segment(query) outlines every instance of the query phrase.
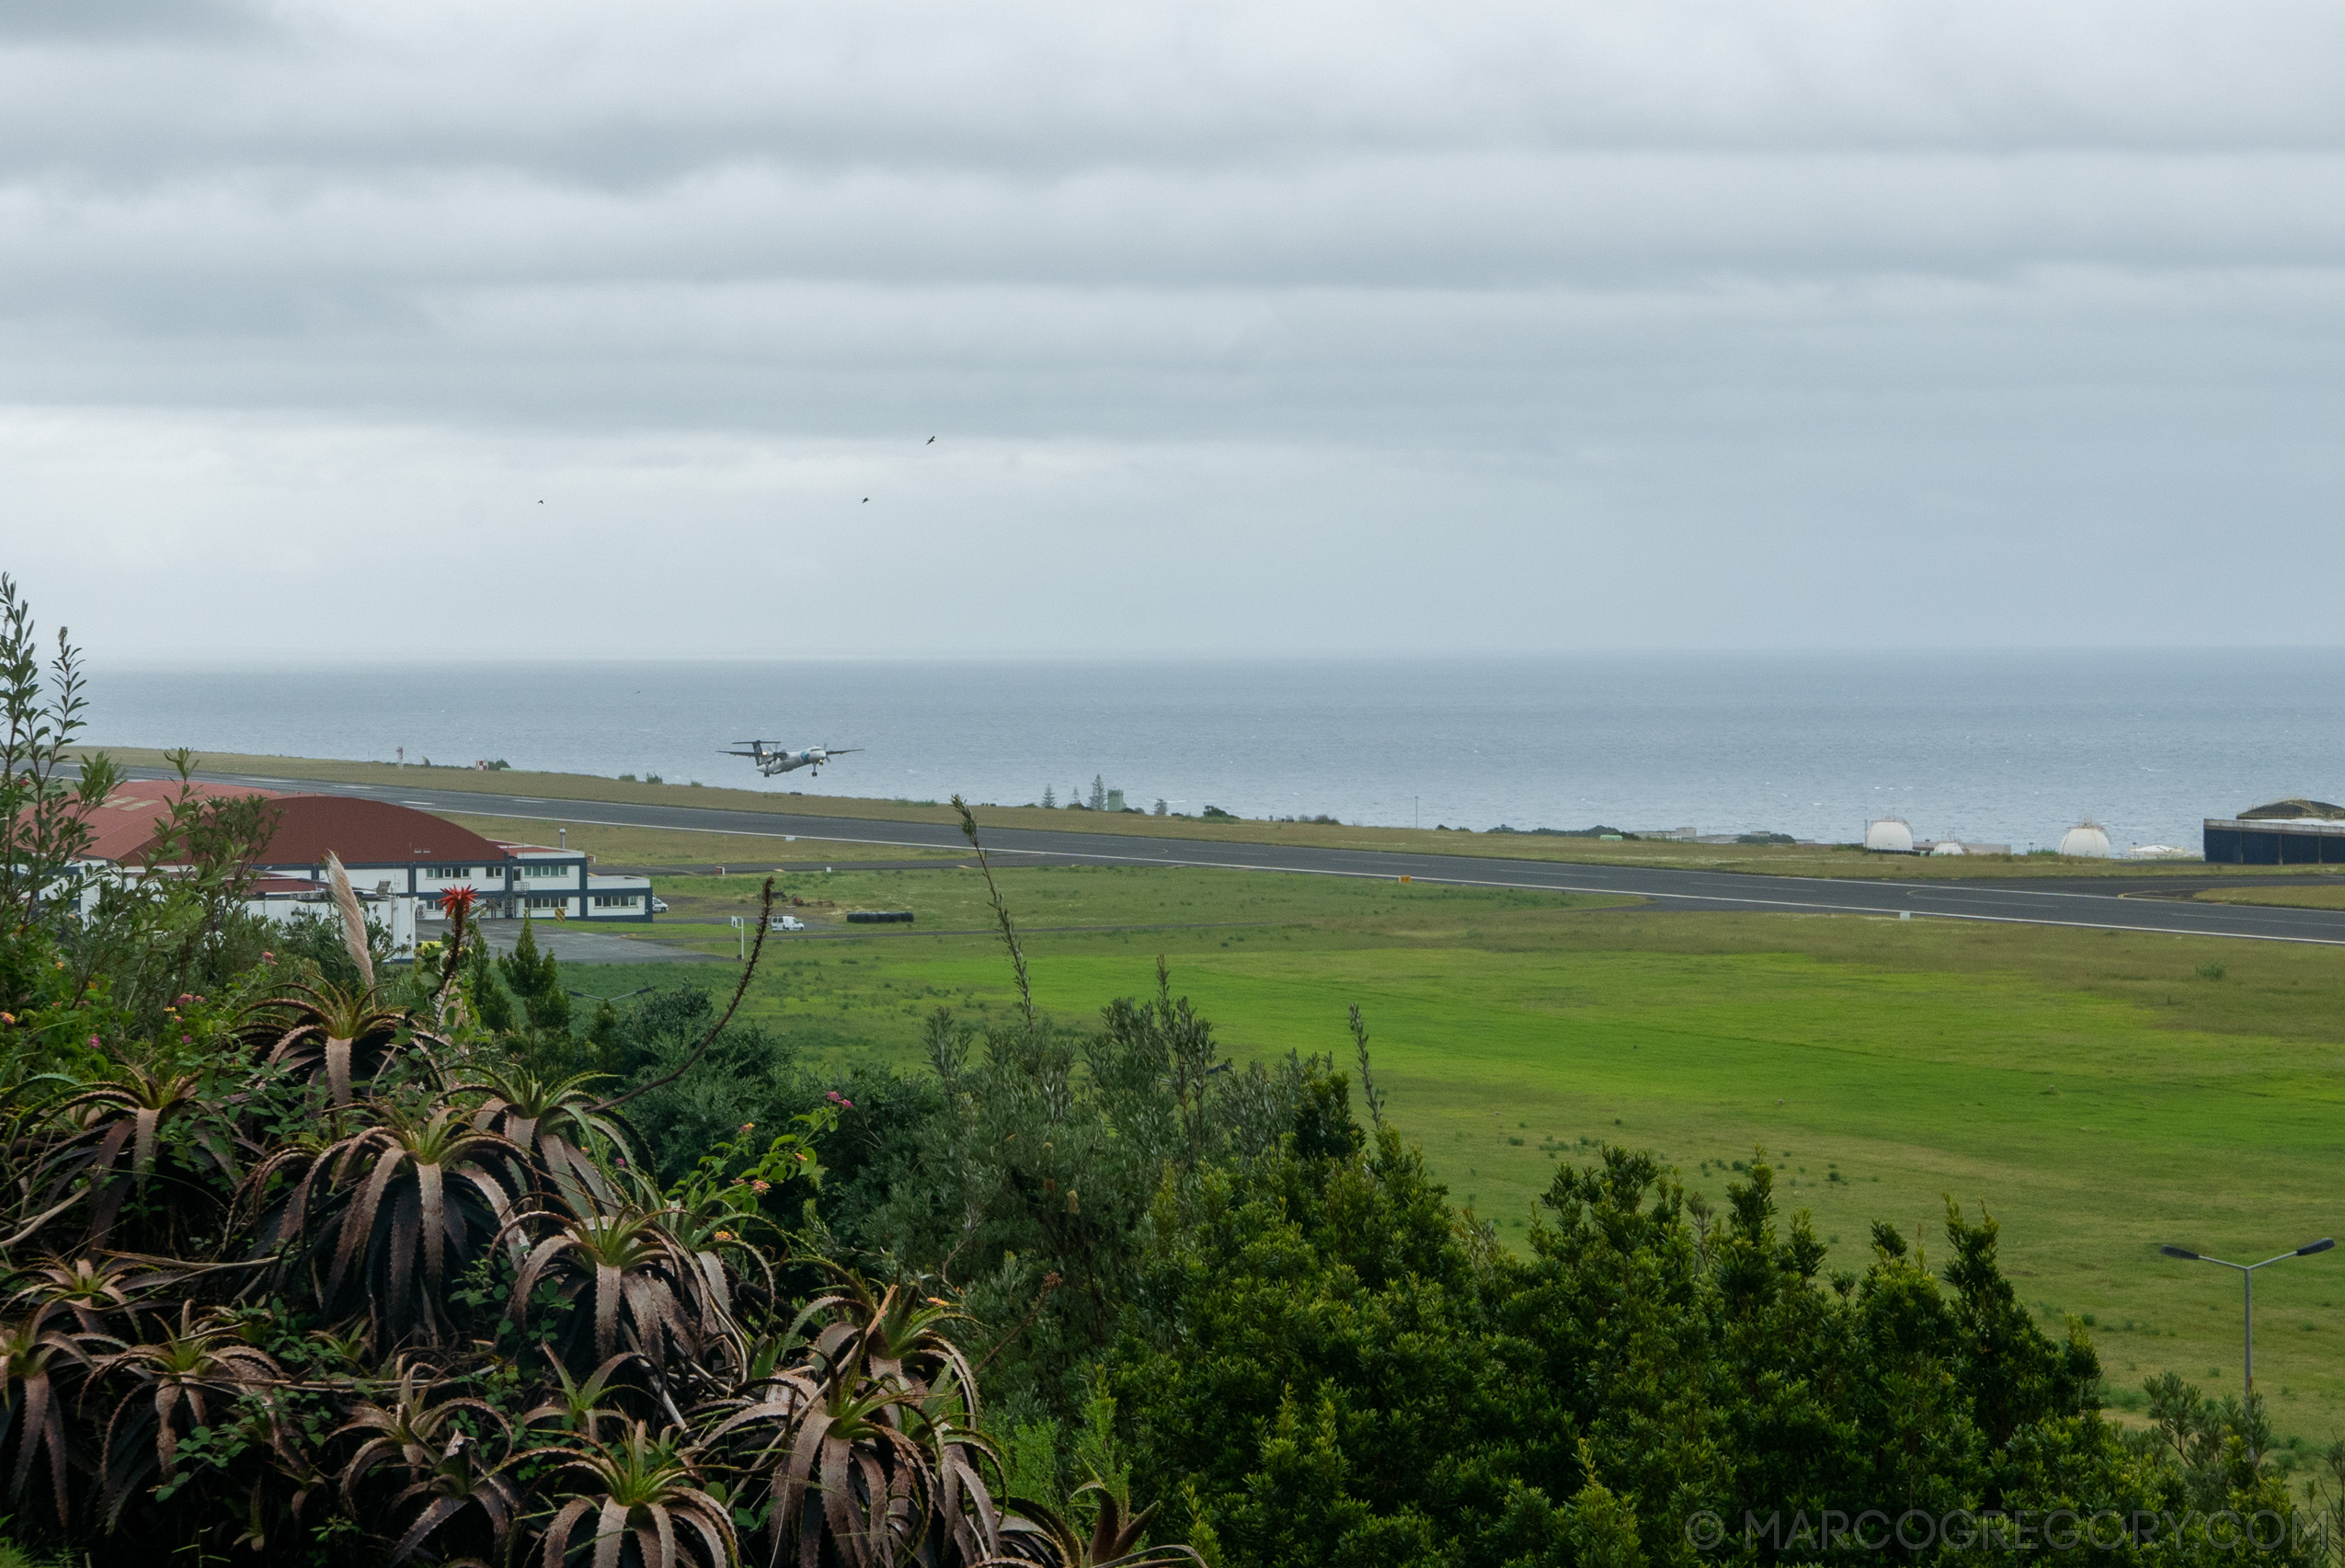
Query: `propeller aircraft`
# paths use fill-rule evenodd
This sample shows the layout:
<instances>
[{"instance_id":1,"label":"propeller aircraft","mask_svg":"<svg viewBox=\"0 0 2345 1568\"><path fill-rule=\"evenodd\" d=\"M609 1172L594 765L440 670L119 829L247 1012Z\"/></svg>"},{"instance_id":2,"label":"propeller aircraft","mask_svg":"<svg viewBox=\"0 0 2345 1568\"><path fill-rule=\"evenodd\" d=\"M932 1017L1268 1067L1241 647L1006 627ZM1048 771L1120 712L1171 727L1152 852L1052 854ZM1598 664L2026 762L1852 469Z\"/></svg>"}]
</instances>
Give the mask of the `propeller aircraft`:
<instances>
[{"instance_id":1,"label":"propeller aircraft","mask_svg":"<svg viewBox=\"0 0 2345 1568\"><path fill-rule=\"evenodd\" d=\"M738 740L734 745L749 748L719 753L751 760L762 776L773 777L801 768L810 768L818 777L820 767L836 758L862 749L843 749L815 746L793 750L775 743L760 740Z\"/></svg>"}]
</instances>

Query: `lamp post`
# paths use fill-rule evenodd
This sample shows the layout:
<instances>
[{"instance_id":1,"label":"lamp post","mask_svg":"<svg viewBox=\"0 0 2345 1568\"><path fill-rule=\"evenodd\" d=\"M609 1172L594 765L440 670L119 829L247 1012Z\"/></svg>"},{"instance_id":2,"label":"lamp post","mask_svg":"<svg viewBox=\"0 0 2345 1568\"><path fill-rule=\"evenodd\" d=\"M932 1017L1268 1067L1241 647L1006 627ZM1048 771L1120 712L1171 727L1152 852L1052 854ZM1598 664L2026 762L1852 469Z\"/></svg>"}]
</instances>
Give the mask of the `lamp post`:
<instances>
[{"instance_id":1,"label":"lamp post","mask_svg":"<svg viewBox=\"0 0 2345 1568\"><path fill-rule=\"evenodd\" d=\"M2244 1290L2243 1311L2244 1343L2244 1401L2251 1401L2253 1395L2252 1309L2252 1276L2255 1271L2289 1258L2316 1254L2332 1249L2336 1244L2333 1238L2324 1238L2253 1265L2244 1265L2201 1254L2172 1244L2160 1245L2159 1251L2163 1255L2187 1261L2202 1261L2237 1270L2242 1274Z\"/></svg>"}]
</instances>

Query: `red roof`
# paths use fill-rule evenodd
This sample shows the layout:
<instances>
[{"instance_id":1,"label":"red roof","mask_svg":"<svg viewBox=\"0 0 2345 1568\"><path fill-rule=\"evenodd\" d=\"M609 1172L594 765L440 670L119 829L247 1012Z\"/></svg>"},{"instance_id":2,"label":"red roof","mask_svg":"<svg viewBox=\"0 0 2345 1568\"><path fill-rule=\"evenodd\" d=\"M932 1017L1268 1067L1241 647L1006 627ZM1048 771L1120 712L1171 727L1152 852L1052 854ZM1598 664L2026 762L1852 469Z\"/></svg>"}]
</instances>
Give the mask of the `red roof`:
<instances>
[{"instance_id":1,"label":"red roof","mask_svg":"<svg viewBox=\"0 0 2345 1568\"><path fill-rule=\"evenodd\" d=\"M255 860L257 864L277 866L321 864L329 849L348 866L423 864L502 863L507 853L484 837L427 812L385 801L322 795L289 795L280 798L280 818L277 833Z\"/></svg>"},{"instance_id":2,"label":"red roof","mask_svg":"<svg viewBox=\"0 0 2345 1568\"><path fill-rule=\"evenodd\" d=\"M137 860L154 840L168 815L168 804L189 795L197 799L232 799L254 796L277 799L276 792L246 787L200 783L182 784L175 779L128 782L116 788L102 804L79 813L92 830L93 838L84 857L120 863Z\"/></svg>"},{"instance_id":3,"label":"red roof","mask_svg":"<svg viewBox=\"0 0 2345 1568\"><path fill-rule=\"evenodd\" d=\"M171 803L187 792L202 800L258 796L271 801L278 819L275 833L253 863L264 866L319 866L330 849L349 866L424 864L499 864L509 858L504 850L481 836L431 814L391 802L325 795L288 794L248 787L140 780L119 787L103 804L85 813L95 835L86 857L136 864L152 846Z\"/></svg>"}]
</instances>

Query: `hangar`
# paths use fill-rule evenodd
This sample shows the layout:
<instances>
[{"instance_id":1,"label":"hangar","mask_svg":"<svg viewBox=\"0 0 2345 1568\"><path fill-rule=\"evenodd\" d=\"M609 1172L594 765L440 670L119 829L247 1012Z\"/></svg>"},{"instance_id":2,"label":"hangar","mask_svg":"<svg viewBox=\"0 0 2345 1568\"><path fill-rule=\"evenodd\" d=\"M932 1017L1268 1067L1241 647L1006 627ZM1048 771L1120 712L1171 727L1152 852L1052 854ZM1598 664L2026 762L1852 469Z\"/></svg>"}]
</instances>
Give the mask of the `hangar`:
<instances>
[{"instance_id":1,"label":"hangar","mask_svg":"<svg viewBox=\"0 0 2345 1568\"><path fill-rule=\"evenodd\" d=\"M2300 797L2294 797L2244 810L2234 818L2208 818L2203 820L2203 858L2207 863L2246 864L2345 864L2345 807Z\"/></svg>"}]
</instances>

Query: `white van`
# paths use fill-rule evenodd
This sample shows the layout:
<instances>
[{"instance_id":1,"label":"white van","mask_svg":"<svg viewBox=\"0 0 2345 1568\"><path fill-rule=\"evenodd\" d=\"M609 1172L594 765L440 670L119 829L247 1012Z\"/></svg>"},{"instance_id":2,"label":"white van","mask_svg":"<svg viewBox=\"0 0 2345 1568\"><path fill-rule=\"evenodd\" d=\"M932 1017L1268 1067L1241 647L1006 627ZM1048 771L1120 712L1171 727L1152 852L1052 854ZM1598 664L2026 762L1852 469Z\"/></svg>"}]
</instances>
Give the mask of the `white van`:
<instances>
[{"instance_id":1,"label":"white van","mask_svg":"<svg viewBox=\"0 0 2345 1568\"><path fill-rule=\"evenodd\" d=\"M784 915L775 917L771 921L769 930L774 932L798 932L807 929L803 921L793 916Z\"/></svg>"}]
</instances>

